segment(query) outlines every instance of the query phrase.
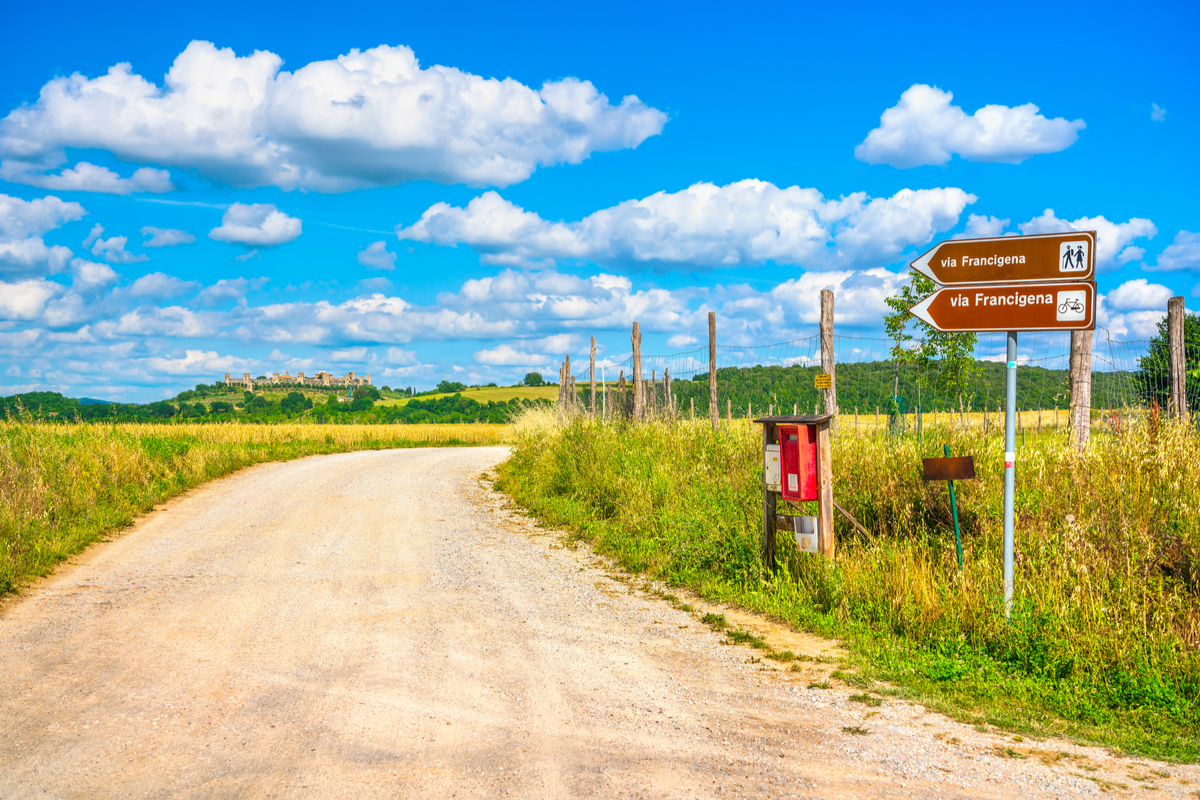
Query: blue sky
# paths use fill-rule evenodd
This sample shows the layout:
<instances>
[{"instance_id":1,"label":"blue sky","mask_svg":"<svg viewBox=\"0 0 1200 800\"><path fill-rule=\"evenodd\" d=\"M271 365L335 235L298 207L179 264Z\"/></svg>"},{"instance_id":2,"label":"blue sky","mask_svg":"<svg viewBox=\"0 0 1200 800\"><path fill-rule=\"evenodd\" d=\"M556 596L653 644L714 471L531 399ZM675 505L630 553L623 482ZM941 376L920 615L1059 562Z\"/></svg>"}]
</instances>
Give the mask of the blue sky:
<instances>
[{"instance_id":1,"label":"blue sky","mask_svg":"<svg viewBox=\"0 0 1200 800\"><path fill-rule=\"evenodd\" d=\"M907 261L944 237L1098 229L1100 321L1116 340L1146 339L1175 293L1200 308L1199 81L1195 4L978 6L766 5L736 12L726 5L417 5L209 4L201 11L152 5L6 8L7 36L0 71L0 393L41 390L124 400L153 400L231 372L346 370L372 373L376 384L431 386L441 379L509 383L533 368L553 374L563 353L585 356L590 334L607 360L625 357L630 322L641 321L646 352L673 352L704 338L707 311L715 309L726 344L768 344L813 332L820 288L837 291L839 333L880 336L883 299L905 279Z\"/></svg>"}]
</instances>

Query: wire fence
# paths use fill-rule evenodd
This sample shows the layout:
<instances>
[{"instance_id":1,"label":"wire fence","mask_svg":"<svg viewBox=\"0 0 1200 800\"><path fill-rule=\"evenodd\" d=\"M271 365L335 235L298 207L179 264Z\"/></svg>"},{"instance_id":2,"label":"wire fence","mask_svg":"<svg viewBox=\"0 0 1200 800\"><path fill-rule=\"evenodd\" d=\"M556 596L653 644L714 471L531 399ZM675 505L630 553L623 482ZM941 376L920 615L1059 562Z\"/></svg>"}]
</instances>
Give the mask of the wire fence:
<instances>
[{"instance_id":1,"label":"wire fence","mask_svg":"<svg viewBox=\"0 0 1200 800\"><path fill-rule=\"evenodd\" d=\"M891 339L844 336L833 336L837 401L840 414L879 420L912 419L918 426L922 417L953 414L964 420L973 415L987 425L990 414L1002 412L1006 377L1006 334L979 334L966 380L956 382L937 360L923 366L895 359ZM722 417L742 417L767 413L822 412L822 394L813 381L821 370L819 334L783 342L753 346L716 346L718 415ZM1103 327L1094 332L1091 359L1091 404L1094 411L1112 413L1130 409L1167 408L1170 382L1165 346L1156 346L1149 340L1115 341ZM1020 411L1036 415L1036 425L1065 425L1070 404L1070 333L1057 332L1020 333L1018 340L1017 405ZM647 407L652 414L709 415L708 347L672 354L642 356L642 377L647 383ZM632 409L633 356L619 362L597 361L597 409L618 413ZM1187 375L1186 390L1190 408L1200 413L1200 347L1192 346L1186 352ZM588 407L590 373L587 363L575 375L577 401Z\"/></svg>"}]
</instances>

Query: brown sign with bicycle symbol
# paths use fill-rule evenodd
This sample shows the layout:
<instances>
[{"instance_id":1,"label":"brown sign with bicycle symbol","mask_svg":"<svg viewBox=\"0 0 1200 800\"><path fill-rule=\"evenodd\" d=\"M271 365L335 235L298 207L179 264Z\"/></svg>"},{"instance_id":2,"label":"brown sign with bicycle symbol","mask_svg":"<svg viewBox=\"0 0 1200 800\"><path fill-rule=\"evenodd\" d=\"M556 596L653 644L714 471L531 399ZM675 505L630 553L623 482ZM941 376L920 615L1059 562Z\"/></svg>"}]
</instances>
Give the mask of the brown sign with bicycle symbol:
<instances>
[{"instance_id":1,"label":"brown sign with bicycle symbol","mask_svg":"<svg viewBox=\"0 0 1200 800\"><path fill-rule=\"evenodd\" d=\"M1095 283L1087 282L1051 282L1036 284L978 285L942 288L912 308L911 312L937 329L944 331L1008 331L1089 330L1095 327Z\"/></svg>"}]
</instances>

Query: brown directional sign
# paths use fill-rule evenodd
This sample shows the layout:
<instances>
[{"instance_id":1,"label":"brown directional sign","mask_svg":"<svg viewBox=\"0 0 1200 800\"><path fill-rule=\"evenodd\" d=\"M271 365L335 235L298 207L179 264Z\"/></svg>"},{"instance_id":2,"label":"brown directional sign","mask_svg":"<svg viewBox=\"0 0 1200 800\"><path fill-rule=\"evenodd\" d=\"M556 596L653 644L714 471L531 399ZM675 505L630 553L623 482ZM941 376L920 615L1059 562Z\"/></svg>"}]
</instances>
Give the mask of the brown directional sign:
<instances>
[{"instance_id":1,"label":"brown directional sign","mask_svg":"<svg viewBox=\"0 0 1200 800\"><path fill-rule=\"evenodd\" d=\"M911 268L929 277L939 284L1040 282L1053 281L1084 281L1094 279L1095 231L943 241L909 264Z\"/></svg>"},{"instance_id":2,"label":"brown directional sign","mask_svg":"<svg viewBox=\"0 0 1200 800\"><path fill-rule=\"evenodd\" d=\"M942 288L910 309L911 313L941 331L1019 331L1086 330L1093 329L1095 324L1095 284L1091 282L1062 283L1050 282L1036 284L982 285Z\"/></svg>"},{"instance_id":3,"label":"brown directional sign","mask_svg":"<svg viewBox=\"0 0 1200 800\"><path fill-rule=\"evenodd\" d=\"M972 455L958 457L930 458L922 458L923 476L925 481L940 480L957 480L972 479L976 477Z\"/></svg>"}]
</instances>

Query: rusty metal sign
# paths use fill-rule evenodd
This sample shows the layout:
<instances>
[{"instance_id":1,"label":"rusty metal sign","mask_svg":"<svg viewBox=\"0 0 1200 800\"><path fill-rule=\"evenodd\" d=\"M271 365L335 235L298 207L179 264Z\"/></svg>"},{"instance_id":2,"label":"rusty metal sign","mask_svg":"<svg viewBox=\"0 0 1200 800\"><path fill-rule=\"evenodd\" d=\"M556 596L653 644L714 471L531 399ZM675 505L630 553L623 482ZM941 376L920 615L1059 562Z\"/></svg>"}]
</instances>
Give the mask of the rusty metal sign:
<instances>
[{"instance_id":1,"label":"rusty metal sign","mask_svg":"<svg viewBox=\"0 0 1200 800\"><path fill-rule=\"evenodd\" d=\"M922 458L923 472L923 479L927 481L953 481L971 479L976 477L972 455L958 457L930 458Z\"/></svg>"},{"instance_id":2,"label":"rusty metal sign","mask_svg":"<svg viewBox=\"0 0 1200 800\"><path fill-rule=\"evenodd\" d=\"M824 373L815 374L814 383L814 387L817 389L828 389L832 387L832 376Z\"/></svg>"},{"instance_id":3,"label":"rusty metal sign","mask_svg":"<svg viewBox=\"0 0 1200 800\"><path fill-rule=\"evenodd\" d=\"M912 262L910 267L942 285L1093 280L1095 272L1095 231L975 239L962 239L941 242Z\"/></svg>"},{"instance_id":4,"label":"rusty metal sign","mask_svg":"<svg viewBox=\"0 0 1200 800\"><path fill-rule=\"evenodd\" d=\"M1037 284L982 285L942 288L910 309L911 313L941 331L959 332L988 331L1010 331L1089 330L1095 327L1095 284L1091 282L1065 283L1054 282Z\"/></svg>"}]
</instances>

